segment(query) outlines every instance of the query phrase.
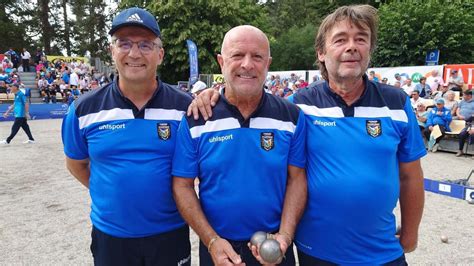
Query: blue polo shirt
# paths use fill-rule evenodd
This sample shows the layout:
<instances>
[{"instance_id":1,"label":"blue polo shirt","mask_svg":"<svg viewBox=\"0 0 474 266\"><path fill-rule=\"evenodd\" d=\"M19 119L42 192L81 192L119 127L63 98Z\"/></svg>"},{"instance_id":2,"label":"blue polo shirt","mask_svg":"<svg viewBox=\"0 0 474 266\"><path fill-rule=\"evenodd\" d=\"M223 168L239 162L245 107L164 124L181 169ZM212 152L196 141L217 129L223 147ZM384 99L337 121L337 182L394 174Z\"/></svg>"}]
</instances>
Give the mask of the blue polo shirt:
<instances>
[{"instance_id":1,"label":"blue polo shirt","mask_svg":"<svg viewBox=\"0 0 474 266\"><path fill-rule=\"evenodd\" d=\"M344 265L380 265L396 259L404 253L395 235L396 223L393 212L399 197L399 163L415 161L426 154L418 125L408 97L404 92L391 86L368 81L365 75L365 90L360 98L352 106L347 106L340 96L334 93L325 81L312 84L309 89L301 91L294 95L294 100L305 114L307 129L307 156L308 200L307 207L298 227L295 241L299 250L313 257Z\"/></svg>"},{"instance_id":2,"label":"blue polo shirt","mask_svg":"<svg viewBox=\"0 0 474 266\"><path fill-rule=\"evenodd\" d=\"M107 234L118 237L144 237L173 230L184 225L184 221L179 214L172 196L171 183L171 165L176 142L177 129L187 107L191 101L191 97L158 80L159 87L148 103L140 111L120 92L117 80L101 88L84 95L71 104L62 126L62 137L66 156L73 159L80 160L89 158L91 163L90 175L91 219L94 226Z\"/></svg>"},{"instance_id":3,"label":"blue polo shirt","mask_svg":"<svg viewBox=\"0 0 474 266\"><path fill-rule=\"evenodd\" d=\"M13 113L15 118L20 118L25 117L25 111L26 113L25 106L27 102L27 99L24 93L19 90L15 95L14 102L14 108Z\"/></svg>"},{"instance_id":4,"label":"blue polo shirt","mask_svg":"<svg viewBox=\"0 0 474 266\"><path fill-rule=\"evenodd\" d=\"M259 230L269 232L278 230L280 223L286 189L288 165L304 168L306 163L305 154L305 130L304 115L296 106L285 100L263 92L260 103L255 112L246 121L236 107L229 103L223 94L213 110L213 117L206 121L202 119L196 121L191 118L185 117L180 125L178 132L178 140L173 162L173 176L192 178L199 177L200 182L199 193L200 202L204 213L213 229L222 237L233 240L248 240L254 232Z\"/></svg>"}]
</instances>

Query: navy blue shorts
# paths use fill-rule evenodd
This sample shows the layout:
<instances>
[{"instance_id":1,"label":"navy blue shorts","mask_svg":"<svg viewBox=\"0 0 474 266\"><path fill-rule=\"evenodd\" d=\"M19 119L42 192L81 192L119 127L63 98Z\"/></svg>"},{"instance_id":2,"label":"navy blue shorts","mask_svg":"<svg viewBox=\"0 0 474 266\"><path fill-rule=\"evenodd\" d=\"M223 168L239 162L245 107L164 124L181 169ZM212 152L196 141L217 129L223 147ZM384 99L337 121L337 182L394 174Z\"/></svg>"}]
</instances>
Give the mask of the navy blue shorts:
<instances>
[{"instance_id":1,"label":"navy blue shorts","mask_svg":"<svg viewBox=\"0 0 474 266\"><path fill-rule=\"evenodd\" d=\"M94 264L99 266L106 265L159 265L170 265L187 266L191 265L191 250L189 238L189 227L185 226L175 230L168 232L151 236L139 238L119 238L104 233L93 226L92 237L91 250L94 260Z\"/></svg>"},{"instance_id":2,"label":"navy blue shorts","mask_svg":"<svg viewBox=\"0 0 474 266\"><path fill-rule=\"evenodd\" d=\"M242 261L246 263L246 266L261 266L261 264L256 260L251 251L246 244L250 241L239 241L227 240L232 246L235 252L241 256ZM200 266L210 266L214 265L212 259L212 258L205 245L200 241L199 254ZM288 266L295 266L295 258L293 250L293 244L287 250L285 256L283 260L279 265Z\"/></svg>"},{"instance_id":3,"label":"navy blue shorts","mask_svg":"<svg viewBox=\"0 0 474 266\"><path fill-rule=\"evenodd\" d=\"M334 266L339 265L328 261L327 261L316 258L306 254L305 253L298 250L298 254L299 264L302 266ZM408 265L405 258L405 257L404 253L402 256L390 262L383 264L383 266L406 266Z\"/></svg>"}]
</instances>

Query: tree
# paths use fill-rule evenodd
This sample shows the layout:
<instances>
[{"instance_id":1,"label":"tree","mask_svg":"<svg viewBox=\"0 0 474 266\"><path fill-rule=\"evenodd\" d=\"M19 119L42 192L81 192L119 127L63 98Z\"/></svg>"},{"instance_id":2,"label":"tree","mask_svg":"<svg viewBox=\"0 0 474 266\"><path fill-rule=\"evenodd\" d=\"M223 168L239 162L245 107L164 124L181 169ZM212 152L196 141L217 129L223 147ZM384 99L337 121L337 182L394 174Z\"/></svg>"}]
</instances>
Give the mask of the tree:
<instances>
[{"instance_id":1,"label":"tree","mask_svg":"<svg viewBox=\"0 0 474 266\"><path fill-rule=\"evenodd\" d=\"M32 41L30 37L26 33L26 28L22 25L19 20L14 19L18 18L21 13L20 3L18 1L10 0L0 0L0 34L1 38L0 47L0 53L7 51L11 46L15 51L20 52L22 48L29 48Z\"/></svg>"},{"instance_id":2,"label":"tree","mask_svg":"<svg viewBox=\"0 0 474 266\"><path fill-rule=\"evenodd\" d=\"M220 1L216 0L206 1L194 1L193 4L189 4L184 1L150 1L147 7L158 19L162 35L162 39L165 51L164 63L159 70L161 78L168 82L176 82L180 80L188 80L189 74L188 52L185 43L186 39L192 39L198 47L199 73L220 73L220 69L217 62L216 57L220 50L220 46L224 35L228 30L235 26L245 24L250 24L265 30L268 26L263 7L255 1ZM121 8L138 5L136 4L143 1L121 1Z\"/></svg>"},{"instance_id":3,"label":"tree","mask_svg":"<svg viewBox=\"0 0 474 266\"><path fill-rule=\"evenodd\" d=\"M381 5L379 11L380 21L378 46L372 58L374 66L397 66L424 65L427 50L440 49L440 57L439 64L462 63L474 63L474 4L470 3L449 2L440 4L436 1L421 3L408 1L402 2L397 1Z\"/></svg>"},{"instance_id":4,"label":"tree","mask_svg":"<svg viewBox=\"0 0 474 266\"><path fill-rule=\"evenodd\" d=\"M315 60L316 60L314 47L315 25L309 24L302 28L294 26L280 36L278 39L271 42L271 47L272 59L271 70L277 70L302 69L302 70L315 68Z\"/></svg>"}]
</instances>

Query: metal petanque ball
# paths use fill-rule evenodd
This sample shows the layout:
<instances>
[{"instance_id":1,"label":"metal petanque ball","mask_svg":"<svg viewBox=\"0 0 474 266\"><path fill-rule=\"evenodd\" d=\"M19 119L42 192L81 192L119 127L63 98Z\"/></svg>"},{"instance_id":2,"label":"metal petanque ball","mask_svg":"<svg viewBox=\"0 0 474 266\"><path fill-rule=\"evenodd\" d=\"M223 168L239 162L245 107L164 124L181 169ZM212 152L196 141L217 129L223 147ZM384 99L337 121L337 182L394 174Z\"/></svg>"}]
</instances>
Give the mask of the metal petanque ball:
<instances>
[{"instance_id":1,"label":"metal petanque ball","mask_svg":"<svg viewBox=\"0 0 474 266\"><path fill-rule=\"evenodd\" d=\"M441 242L446 243L448 243L448 237L444 235L441 235L440 240L441 238Z\"/></svg>"},{"instance_id":2,"label":"metal petanque ball","mask_svg":"<svg viewBox=\"0 0 474 266\"><path fill-rule=\"evenodd\" d=\"M282 253L281 251L279 242L273 239L267 239L261 244L260 249L259 251L260 255L265 262L272 263L276 263L282 257Z\"/></svg>"},{"instance_id":3,"label":"metal petanque ball","mask_svg":"<svg viewBox=\"0 0 474 266\"><path fill-rule=\"evenodd\" d=\"M250 241L252 245L257 246L257 247L264 242L267 238L267 233L266 233L262 231L256 231L252 236Z\"/></svg>"}]
</instances>

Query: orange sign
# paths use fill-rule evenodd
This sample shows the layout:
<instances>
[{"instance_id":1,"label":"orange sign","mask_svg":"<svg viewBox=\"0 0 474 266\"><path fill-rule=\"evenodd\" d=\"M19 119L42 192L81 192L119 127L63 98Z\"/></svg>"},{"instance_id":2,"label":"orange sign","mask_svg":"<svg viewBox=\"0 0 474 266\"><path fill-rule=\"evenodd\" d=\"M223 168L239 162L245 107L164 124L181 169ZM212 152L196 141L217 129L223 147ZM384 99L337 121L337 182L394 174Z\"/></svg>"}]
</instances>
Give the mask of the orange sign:
<instances>
[{"instance_id":1,"label":"orange sign","mask_svg":"<svg viewBox=\"0 0 474 266\"><path fill-rule=\"evenodd\" d=\"M463 77L464 83L468 85L468 87L472 87L474 83L474 64L456 64L454 65L444 65L444 80L448 80L449 76L450 77L452 69L453 70L457 70L459 75Z\"/></svg>"}]
</instances>

